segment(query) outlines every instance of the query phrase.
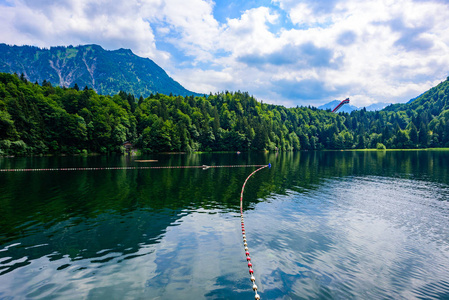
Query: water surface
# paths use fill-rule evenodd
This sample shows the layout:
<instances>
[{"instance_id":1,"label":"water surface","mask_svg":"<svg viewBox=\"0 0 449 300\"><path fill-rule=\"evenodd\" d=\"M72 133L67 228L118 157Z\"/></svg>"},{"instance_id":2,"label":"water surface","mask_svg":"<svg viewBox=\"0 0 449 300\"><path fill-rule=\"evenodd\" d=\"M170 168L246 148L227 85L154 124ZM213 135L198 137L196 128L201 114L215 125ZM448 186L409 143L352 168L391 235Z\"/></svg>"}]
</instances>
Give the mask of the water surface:
<instances>
[{"instance_id":1,"label":"water surface","mask_svg":"<svg viewBox=\"0 0 449 300\"><path fill-rule=\"evenodd\" d=\"M241 239L239 208L239 195L244 179L256 168L178 169L18 172L0 172L0 299L177 299L254 299ZM137 159L157 159L158 163L139 163L128 157L84 157L0 158L0 169L83 167L215 165L271 163L273 167L256 173L246 185L244 200L245 226L260 295L265 299L441 299L449 297L449 151L399 151L395 152L312 152L269 154L239 154L155 155Z\"/></svg>"}]
</instances>

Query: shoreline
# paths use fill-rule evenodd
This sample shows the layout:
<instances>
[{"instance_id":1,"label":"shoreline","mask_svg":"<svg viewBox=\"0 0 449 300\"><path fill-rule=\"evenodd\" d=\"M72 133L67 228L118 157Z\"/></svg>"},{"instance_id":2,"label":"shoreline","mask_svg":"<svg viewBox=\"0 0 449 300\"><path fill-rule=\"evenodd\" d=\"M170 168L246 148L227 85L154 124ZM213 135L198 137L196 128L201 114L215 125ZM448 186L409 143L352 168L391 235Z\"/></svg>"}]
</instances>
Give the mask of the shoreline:
<instances>
[{"instance_id":1,"label":"shoreline","mask_svg":"<svg viewBox=\"0 0 449 300\"><path fill-rule=\"evenodd\" d=\"M310 150L288 151L242 151L244 152L236 151L214 151L206 152L202 151L188 152L165 152L142 154L134 154L129 156L134 157L150 155L176 155L199 154L230 154L235 153L236 155L252 153L286 153L299 152L297 153L306 152L349 152L387 152L402 151L406 152L415 151L449 151L449 147L447 148L428 148L406 149L377 149L373 148L367 149L330 149ZM4 156L0 155L0 158L32 157L54 157L77 156L81 156L85 157L94 156L128 156L128 154L124 153L123 154L117 153L106 154L94 153L90 153L86 154L52 154L30 155L10 155Z\"/></svg>"}]
</instances>

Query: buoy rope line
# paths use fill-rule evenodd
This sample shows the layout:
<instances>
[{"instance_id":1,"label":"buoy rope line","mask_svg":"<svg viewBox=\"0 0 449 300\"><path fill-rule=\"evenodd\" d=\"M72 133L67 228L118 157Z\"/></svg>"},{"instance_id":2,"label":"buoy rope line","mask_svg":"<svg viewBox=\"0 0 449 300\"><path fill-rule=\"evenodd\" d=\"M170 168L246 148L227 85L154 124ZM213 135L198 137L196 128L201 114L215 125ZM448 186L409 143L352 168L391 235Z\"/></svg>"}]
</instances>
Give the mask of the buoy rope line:
<instances>
[{"instance_id":1,"label":"buoy rope line","mask_svg":"<svg viewBox=\"0 0 449 300\"><path fill-rule=\"evenodd\" d=\"M158 169L198 169L221 168L235 168L256 167L260 167L264 165L215 165L213 166L203 165L200 166L167 166L139 167L135 166L121 167L105 167L83 168L47 168L39 169L35 168L19 169L0 169L0 172L32 172L53 171L88 171L111 170L135 170Z\"/></svg>"},{"instance_id":2,"label":"buoy rope line","mask_svg":"<svg viewBox=\"0 0 449 300\"><path fill-rule=\"evenodd\" d=\"M249 269L250 279L253 285L252 288L255 293L255 299L258 300L260 299L260 296L257 291L258 288L255 282L254 269L253 271L250 254L247 242L244 222L243 211L243 197L244 191L246 184L250 177L254 175L257 172L267 167L271 168L271 164L269 164L261 167L257 169L248 176L245 181L242 187L240 198L240 205L241 223L243 239L243 241L245 252L247 263Z\"/></svg>"},{"instance_id":3,"label":"buoy rope line","mask_svg":"<svg viewBox=\"0 0 449 300\"><path fill-rule=\"evenodd\" d=\"M21 169L0 169L0 172L32 172L55 171L90 171L113 170L137 170L160 169L201 169L205 170L211 168L237 168L256 167L260 167L252 172L246 179L242 187L240 198L240 205L241 223L244 246L247 263L249 270L250 278L253 284L252 288L255 293L255 299L259 300L260 296L257 291L257 286L255 282L254 272L252 265L248 246L246 236L243 213L243 196L245 187L248 180L257 172L267 167L271 168L271 164L266 165L220 165L210 166L206 165L196 166L164 166L142 167L131 166L125 167L107 167L85 168L47 168L39 169L35 168Z\"/></svg>"}]
</instances>

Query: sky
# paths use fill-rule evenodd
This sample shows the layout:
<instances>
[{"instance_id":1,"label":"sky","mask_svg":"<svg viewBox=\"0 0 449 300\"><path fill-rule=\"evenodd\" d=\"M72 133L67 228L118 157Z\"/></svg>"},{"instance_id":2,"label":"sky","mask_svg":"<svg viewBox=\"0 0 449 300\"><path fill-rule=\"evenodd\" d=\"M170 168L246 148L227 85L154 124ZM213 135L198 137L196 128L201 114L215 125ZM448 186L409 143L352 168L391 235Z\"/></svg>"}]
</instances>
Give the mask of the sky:
<instances>
[{"instance_id":1,"label":"sky","mask_svg":"<svg viewBox=\"0 0 449 300\"><path fill-rule=\"evenodd\" d=\"M395 103L409 101L449 77L449 0L262 0L256 1L226 0L126 0L0 0L0 42L12 45L32 45L40 47L97 44L108 50L131 49L135 54L152 59L174 79L191 91L208 94L224 91L246 91L260 101L287 106L310 105L318 106L336 99L342 100L349 97L353 105L360 107L379 102Z\"/></svg>"}]
</instances>

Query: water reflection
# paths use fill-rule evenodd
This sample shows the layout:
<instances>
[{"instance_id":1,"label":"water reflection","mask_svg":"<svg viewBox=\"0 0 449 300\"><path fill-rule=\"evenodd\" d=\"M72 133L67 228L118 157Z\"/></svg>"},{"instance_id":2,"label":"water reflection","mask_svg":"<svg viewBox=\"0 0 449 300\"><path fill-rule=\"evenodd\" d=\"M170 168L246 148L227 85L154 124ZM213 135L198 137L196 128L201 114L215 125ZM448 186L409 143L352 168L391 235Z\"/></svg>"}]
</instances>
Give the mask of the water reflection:
<instances>
[{"instance_id":1,"label":"water reflection","mask_svg":"<svg viewBox=\"0 0 449 300\"><path fill-rule=\"evenodd\" d=\"M186 169L0 173L0 283L0 297L37 298L145 298L172 299L181 295L186 299L240 299L253 297L247 274L239 229L239 195L242 183L253 169ZM244 203L246 228L260 290L264 299L335 298L435 298L448 297L449 233L447 226L449 219L449 152L436 151L382 152L338 152L251 154L156 155L143 158L158 160L155 165L167 166L190 165L273 164L272 168L258 173L249 181L245 191ZM68 157L0 159L0 168L37 168L131 166L141 165L129 157Z\"/></svg>"},{"instance_id":2,"label":"water reflection","mask_svg":"<svg viewBox=\"0 0 449 300\"><path fill-rule=\"evenodd\" d=\"M247 227L256 246L254 258L257 262L256 270L262 270L261 283L265 297L270 299L279 297L330 298L399 299L404 298L448 296L447 284L449 260L449 250L448 243L449 231L446 226L448 218L448 204L433 197L433 190L421 187L418 194L414 194L408 179L399 179L394 182L383 177L357 178L348 178L343 186L340 179L329 179L326 184L307 193L287 192L288 196L273 196L268 203L260 204L246 219Z\"/></svg>"}]
</instances>

